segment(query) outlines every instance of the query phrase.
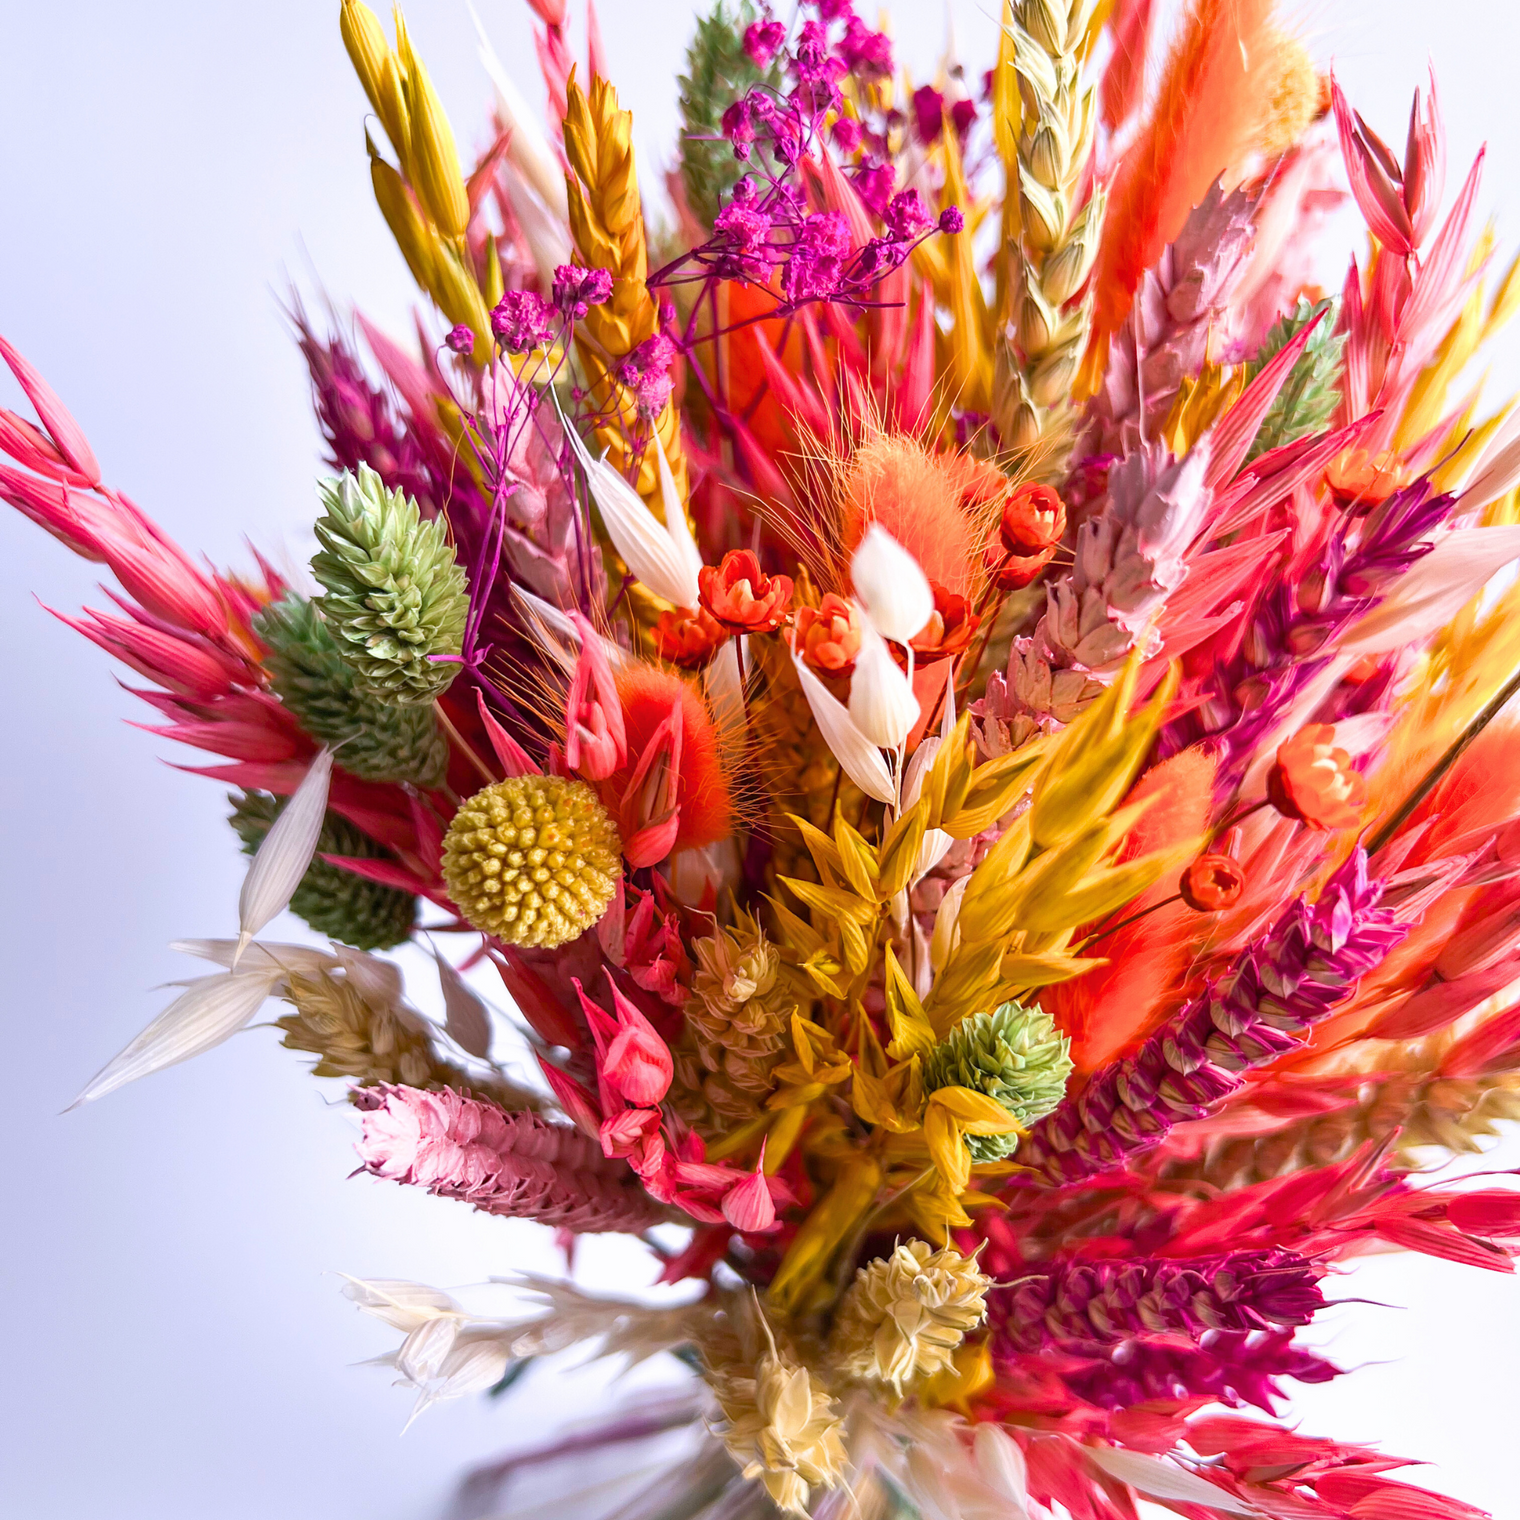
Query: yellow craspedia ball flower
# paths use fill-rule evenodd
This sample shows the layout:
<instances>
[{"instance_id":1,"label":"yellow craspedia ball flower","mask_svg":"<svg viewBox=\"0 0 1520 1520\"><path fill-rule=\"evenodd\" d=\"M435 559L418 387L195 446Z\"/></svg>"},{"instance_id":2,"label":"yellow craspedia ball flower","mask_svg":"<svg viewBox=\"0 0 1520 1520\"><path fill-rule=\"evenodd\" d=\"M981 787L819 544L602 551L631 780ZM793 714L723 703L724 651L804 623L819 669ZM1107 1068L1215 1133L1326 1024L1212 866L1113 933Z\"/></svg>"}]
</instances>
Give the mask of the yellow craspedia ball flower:
<instances>
[{"instance_id":1,"label":"yellow craspedia ball flower","mask_svg":"<svg viewBox=\"0 0 1520 1520\"><path fill-rule=\"evenodd\" d=\"M581 781L559 777L527 775L492 784L463 802L445 836L442 870L450 898L473 926L512 945L553 948L576 938L602 918L621 877L621 842L615 825L592 789Z\"/></svg>"}]
</instances>

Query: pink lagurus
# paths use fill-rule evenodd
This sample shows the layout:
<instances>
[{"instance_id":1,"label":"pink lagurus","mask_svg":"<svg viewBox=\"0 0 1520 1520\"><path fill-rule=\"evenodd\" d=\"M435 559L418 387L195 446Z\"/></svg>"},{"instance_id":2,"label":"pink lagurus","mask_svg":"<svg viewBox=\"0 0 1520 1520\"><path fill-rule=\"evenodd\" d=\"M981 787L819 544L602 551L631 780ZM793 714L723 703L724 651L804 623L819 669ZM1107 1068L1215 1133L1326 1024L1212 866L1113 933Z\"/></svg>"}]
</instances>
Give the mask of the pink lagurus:
<instances>
[{"instance_id":1,"label":"pink lagurus","mask_svg":"<svg viewBox=\"0 0 1520 1520\"><path fill-rule=\"evenodd\" d=\"M1159 1143L1178 1122L1198 1118L1242 1084L1238 1072L1264 1063L1296 1047L1306 1032L1341 1002L1408 932L1381 906L1382 882L1369 880L1365 852L1358 848L1326 884L1314 904L1301 896L1269 930L1244 948L1226 973L1187 1003L1132 1056L1112 1061L1029 1132L1018 1158L1052 1184L1072 1183L1125 1165L1131 1157Z\"/></svg>"},{"instance_id":2,"label":"pink lagurus","mask_svg":"<svg viewBox=\"0 0 1520 1520\"><path fill-rule=\"evenodd\" d=\"M448 1088L433 1091L388 1084L355 1092L354 1101L364 1114L362 1135L357 1147L364 1169L377 1176L422 1187L437 1196L461 1199L490 1214L531 1220L579 1232L640 1231L663 1217L628 1165L604 1157L598 1144L578 1129L552 1124L529 1111L507 1111L494 1104Z\"/></svg>"}]
</instances>

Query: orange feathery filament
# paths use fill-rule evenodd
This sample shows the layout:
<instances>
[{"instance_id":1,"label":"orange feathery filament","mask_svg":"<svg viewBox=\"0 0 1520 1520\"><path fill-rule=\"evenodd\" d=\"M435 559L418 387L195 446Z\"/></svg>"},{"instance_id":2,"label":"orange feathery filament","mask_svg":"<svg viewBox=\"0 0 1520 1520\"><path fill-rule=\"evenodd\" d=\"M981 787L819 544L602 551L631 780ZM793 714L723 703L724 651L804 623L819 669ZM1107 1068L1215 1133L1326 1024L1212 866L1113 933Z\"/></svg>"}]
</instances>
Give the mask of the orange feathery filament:
<instances>
[{"instance_id":1,"label":"orange feathery filament","mask_svg":"<svg viewBox=\"0 0 1520 1520\"><path fill-rule=\"evenodd\" d=\"M849 461L843 481L842 538L846 551L854 551L870 522L876 522L913 555L929 580L962 597L973 595L983 531L962 505L961 480L952 460L936 457L910 437L881 435L864 442Z\"/></svg>"},{"instance_id":2,"label":"orange feathery filament","mask_svg":"<svg viewBox=\"0 0 1520 1520\"><path fill-rule=\"evenodd\" d=\"M1078 1072L1093 1071L1145 1036L1166 1012L1169 993L1183 983L1195 940L1207 928L1208 919L1179 902L1151 912L1098 941L1089 953L1108 958L1106 964L1048 989L1040 1001L1071 1039L1071 1055ZM1125 838L1119 859L1129 859L1203 836L1209 825L1217 758L1196 747L1181 752L1146 773L1127 796L1126 805L1154 799ZM1115 915L1116 920L1129 917L1176 894L1176 879L1168 876Z\"/></svg>"},{"instance_id":3,"label":"orange feathery filament","mask_svg":"<svg viewBox=\"0 0 1520 1520\"><path fill-rule=\"evenodd\" d=\"M1121 161L1112 182L1094 285L1096 299L1090 353L1099 355L1125 318L1142 274L1154 264L1217 177L1242 163L1254 146L1262 125L1263 108L1283 70L1278 54L1285 41L1273 23L1273 0L1194 0L1172 52L1148 121Z\"/></svg>"},{"instance_id":4,"label":"orange feathery filament","mask_svg":"<svg viewBox=\"0 0 1520 1520\"><path fill-rule=\"evenodd\" d=\"M730 789L721 762L717 733L706 704L694 685L673 673L642 662L628 661L614 673L627 739L628 761L601 785L603 802L617 812L642 755L675 706L679 705L682 725L680 761L676 795L681 814L674 850L707 845L732 834L734 823Z\"/></svg>"}]
</instances>

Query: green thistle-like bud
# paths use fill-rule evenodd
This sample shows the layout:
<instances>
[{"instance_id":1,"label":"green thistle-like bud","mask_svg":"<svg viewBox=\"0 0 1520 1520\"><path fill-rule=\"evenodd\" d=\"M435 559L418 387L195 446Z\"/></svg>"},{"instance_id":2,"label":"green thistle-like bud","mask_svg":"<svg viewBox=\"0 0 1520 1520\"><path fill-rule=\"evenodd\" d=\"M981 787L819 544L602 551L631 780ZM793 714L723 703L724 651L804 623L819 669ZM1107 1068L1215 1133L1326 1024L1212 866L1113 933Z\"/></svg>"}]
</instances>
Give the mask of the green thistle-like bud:
<instances>
[{"instance_id":1,"label":"green thistle-like bud","mask_svg":"<svg viewBox=\"0 0 1520 1520\"><path fill-rule=\"evenodd\" d=\"M1069 1043L1045 1011L1009 1001L990 1014L981 1012L966 1019L924 1058L923 1079L926 1093L946 1086L964 1086L990 1097L1026 1128L1055 1108L1062 1099L1072 1066L1068 1051ZM966 1136L967 1145L975 1162L1001 1160L1018 1146L1018 1134L999 1136Z\"/></svg>"},{"instance_id":2,"label":"green thistle-like bud","mask_svg":"<svg viewBox=\"0 0 1520 1520\"><path fill-rule=\"evenodd\" d=\"M1336 333L1335 301L1327 299L1314 304L1301 296L1294 311L1281 318L1268 333L1248 370L1251 379L1317 315L1326 311L1268 411L1249 452L1247 460L1327 428L1340 401L1340 375L1346 335Z\"/></svg>"},{"instance_id":3,"label":"green thistle-like bud","mask_svg":"<svg viewBox=\"0 0 1520 1520\"><path fill-rule=\"evenodd\" d=\"M468 607L467 584L441 520L423 521L415 502L398 490L387 492L377 474L361 464L357 475L348 472L320 488L325 511L314 527L322 550L312 560L312 572L327 592L319 606L342 657L348 661L361 688L398 704L428 704L449 686L459 667L430 661L430 656L460 654Z\"/></svg>"},{"instance_id":4,"label":"green thistle-like bud","mask_svg":"<svg viewBox=\"0 0 1520 1520\"><path fill-rule=\"evenodd\" d=\"M490 785L461 804L445 837L442 870L449 896L465 918L477 928L510 944L552 948L574 939L600 920L621 880L621 844L615 825L591 788L581 781L546 775L526 775Z\"/></svg>"},{"instance_id":5,"label":"green thistle-like bud","mask_svg":"<svg viewBox=\"0 0 1520 1520\"><path fill-rule=\"evenodd\" d=\"M681 170L689 206L704 226L711 226L723 199L747 167L737 159L720 126L726 110L759 83L776 83L778 72L774 65L765 73L757 69L742 47L744 32L759 14L749 0L730 5L727 0L718 0L709 14L699 19L687 56L687 73L680 76L682 125Z\"/></svg>"},{"instance_id":6,"label":"green thistle-like bud","mask_svg":"<svg viewBox=\"0 0 1520 1520\"><path fill-rule=\"evenodd\" d=\"M411 783L427 789L443 782L449 758L448 743L431 706L397 706L363 689L314 603L291 591L256 616L253 627L270 648L265 664L277 695L310 737L331 747L343 746L338 758L345 770L364 780Z\"/></svg>"},{"instance_id":7,"label":"green thistle-like bud","mask_svg":"<svg viewBox=\"0 0 1520 1520\"><path fill-rule=\"evenodd\" d=\"M329 810L324 821L313 861L291 899L290 909L320 935L363 950L388 949L409 939L416 915L416 899L407 892L366 879L320 858L327 854L370 859L393 860L391 853L342 817ZM247 854L255 853L286 801L254 791L228 797L234 808L230 820Z\"/></svg>"}]
</instances>

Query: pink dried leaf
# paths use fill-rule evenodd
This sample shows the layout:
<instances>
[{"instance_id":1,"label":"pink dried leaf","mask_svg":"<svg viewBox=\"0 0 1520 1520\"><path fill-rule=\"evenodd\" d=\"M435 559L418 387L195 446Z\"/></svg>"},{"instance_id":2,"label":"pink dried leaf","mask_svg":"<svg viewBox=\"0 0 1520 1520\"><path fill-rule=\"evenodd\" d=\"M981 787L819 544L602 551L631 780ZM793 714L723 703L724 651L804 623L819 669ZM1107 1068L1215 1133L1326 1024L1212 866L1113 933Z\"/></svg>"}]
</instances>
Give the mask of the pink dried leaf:
<instances>
[{"instance_id":1,"label":"pink dried leaf","mask_svg":"<svg viewBox=\"0 0 1520 1520\"><path fill-rule=\"evenodd\" d=\"M82 430L53 390L29 362L4 338L0 336L0 353L32 403L43 425L62 456L91 486L99 486L101 478L99 465Z\"/></svg>"},{"instance_id":2,"label":"pink dried leaf","mask_svg":"<svg viewBox=\"0 0 1520 1520\"><path fill-rule=\"evenodd\" d=\"M1377 136L1350 108L1342 91L1332 76L1332 104L1342 152L1353 196L1373 236L1396 257L1408 257L1417 250L1414 234L1398 183L1399 168Z\"/></svg>"},{"instance_id":3,"label":"pink dried leaf","mask_svg":"<svg viewBox=\"0 0 1520 1520\"><path fill-rule=\"evenodd\" d=\"M1251 382L1236 402L1211 430L1212 454L1204 485L1216 490L1231 481L1242 464L1269 410L1316 329L1330 315L1327 305L1281 349Z\"/></svg>"}]
</instances>

